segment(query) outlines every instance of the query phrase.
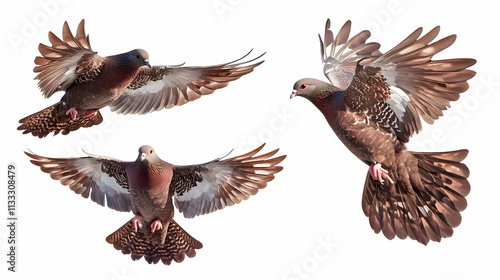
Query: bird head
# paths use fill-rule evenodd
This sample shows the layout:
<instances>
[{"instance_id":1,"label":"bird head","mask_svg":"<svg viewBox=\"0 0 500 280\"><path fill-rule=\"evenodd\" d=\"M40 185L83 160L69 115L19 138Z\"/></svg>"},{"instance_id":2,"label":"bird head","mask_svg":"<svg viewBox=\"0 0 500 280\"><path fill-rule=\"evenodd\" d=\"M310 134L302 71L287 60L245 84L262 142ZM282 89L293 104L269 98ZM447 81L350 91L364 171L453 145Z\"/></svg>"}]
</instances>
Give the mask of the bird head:
<instances>
[{"instance_id":1,"label":"bird head","mask_svg":"<svg viewBox=\"0 0 500 280\"><path fill-rule=\"evenodd\" d=\"M136 49L131 51L128 53L128 58L132 65L136 67L137 68L139 68L143 66L147 66L151 69L151 65L149 63L149 54L144 50L140 49Z\"/></svg>"},{"instance_id":2,"label":"bird head","mask_svg":"<svg viewBox=\"0 0 500 280\"><path fill-rule=\"evenodd\" d=\"M340 90L329 83L323 82L323 81L311 78L305 78L297 81L294 85L292 93L289 98L300 96L312 101L323 98L324 96L336 91Z\"/></svg>"},{"instance_id":3,"label":"bird head","mask_svg":"<svg viewBox=\"0 0 500 280\"><path fill-rule=\"evenodd\" d=\"M292 93L289 98L297 97L295 96L300 96L309 99L316 93L315 88L325 82L311 78L305 78L297 81L294 85Z\"/></svg>"},{"instance_id":4,"label":"bird head","mask_svg":"<svg viewBox=\"0 0 500 280\"><path fill-rule=\"evenodd\" d=\"M149 163L155 161L159 159L155 151L152 147L148 145L144 145L139 148L139 154L137 160L143 163Z\"/></svg>"}]
</instances>

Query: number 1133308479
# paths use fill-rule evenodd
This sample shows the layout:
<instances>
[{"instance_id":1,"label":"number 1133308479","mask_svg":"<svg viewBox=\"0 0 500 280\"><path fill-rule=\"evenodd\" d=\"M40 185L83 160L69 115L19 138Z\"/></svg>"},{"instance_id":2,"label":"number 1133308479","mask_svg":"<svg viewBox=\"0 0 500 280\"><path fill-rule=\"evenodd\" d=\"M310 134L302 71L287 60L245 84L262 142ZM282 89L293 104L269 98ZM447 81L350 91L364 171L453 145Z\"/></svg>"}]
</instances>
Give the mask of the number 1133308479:
<instances>
[{"instance_id":1,"label":"number 1133308479","mask_svg":"<svg viewBox=\"0 0 500 280\"><path fill-rule=\"evenodd\" d=\"M14 272L16 271L16 234L17 221L16 210L16 190L17 184L16 171L16 166L13 164L9 164L7 167L7 221L8 234L7 243L8 244L7 257L8 270Z\"/></svg>"}]
</instances>

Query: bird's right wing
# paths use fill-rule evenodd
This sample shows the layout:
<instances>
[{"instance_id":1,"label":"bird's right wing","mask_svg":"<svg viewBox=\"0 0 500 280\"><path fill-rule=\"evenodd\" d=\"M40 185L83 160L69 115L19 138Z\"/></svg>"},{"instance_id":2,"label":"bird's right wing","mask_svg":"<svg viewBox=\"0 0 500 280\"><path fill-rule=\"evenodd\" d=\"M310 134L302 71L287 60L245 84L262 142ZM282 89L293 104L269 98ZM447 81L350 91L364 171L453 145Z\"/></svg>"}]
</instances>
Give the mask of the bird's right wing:
<instances>
[{"instance_id":1,"label":"bird's right wing","mask_svg":"<svg viewBox=\"0 0 500 280\"><path fill-rule=\"evenodd\" d=\"M33 159L30 161L35 165L39 166L43 172L50 174L51 178L55 180L59 180L63 185L68 185L71 190L85 198L91 197L92 201L115 210L127 212L131 210L132 203L129 191L128 180L126 172L126 163L115 159L95 156L76 158L52 158L44 157L27 152L24 153Z\"/></svg>"},{"instance_id":2,"label":"bird's right wing","mask_svg":"<svg viewBox=\"0 0 500 280\"><path fill-rule=\"evenodd\" d=\"M58 91L64 91L74 82L82 83L91 80L95 77L100 74L105 61L105 59L92 50L89 41L89 36L85 34L84 25L83 19L78 26L76 36L73 35L66 21L63 26L63 41L51 32L49 32L49 39L52 45L51 47L43 44L39 44L39 50L42 56L37 56L35 59L36 66L33 71L39 74L34 78L39 80L38 85L43 93L44 97L48 98Z\"/></svg>"},{"instance_id":3,"label":"bird's right wing","mask_svg":"<svg viewBox=\"0 0 500 280\"><path fill-rule=\"evenodd\" d=\"M122 95L109 105L111 110L121 114L144 114L185 104L201 97L212 93L216 90L226 87L229 83L253 71L254 68L264 62L262 61L251 64L249 63L258 59L262 56L246 61L240 61L250 53L237 60L227 63L209 66L184 66L180 65L172 66L154 66L151 68L145 67L141 68L135 79L129 85Z\"/></svg>"},{"instance_id":4,"label":"bird's right wing","mask_svg":"<svg viewBox=\"0 0 500 280\"><path fill-rule=\"evenodd\" d=\"M368 59L373 58L382 54L378 51L380 44L372 42L368 43L365 42L371 35L370 31L366 30L362 31L355 35L349 38L351 27L351 21L347 21L339 31L335 39L330 27L330 20L328 19L325 28L324 42L319 34L321 53L321 57L324 64L324 74L335 87L344 90L349 86L354 75L357 63L361 59Z\"/></svg>"},{"instance_id":5,"label":"bird's right wing","mask_svg":"<svg viewBox=\"0 0 500 280\"><path fill-rule=\"evenodd\" d=\"M236 157L224 160L218 159L205 164L186 166L175 166L173 169L173 176L171 182L171 190L173 190L176 206L179 210L187 218L192 218L196 216L205 214L222 209L227 206L231 206L249 198L251 195L255 195L259 189L265 188L268 182L274 179L274 174L282 170L282 166L275 166L279 163L284 160L286 156L282 156L270 158L278 152L277 149L266 154L254 157L264 146L264 144L258 148L246 154Z\"/></svg>"},{"instance_id":6,"label":"bird's right wing","mask_svg":"<svg viewBox=\"0 0 500 280\"><path fill-rule=\"evenodd\" d=\"M357 68L351 84L344 94L344 103L352 111L362 114L380 126L391 131L403 142L408 142L411 136L422 129L421 118L430 124L443 115L443 111L450 107L450 102L458 100L461 93L467 90L469 86L467 81L474 76L475 72L467 68L475 64L477 60L466 58L432 60L433 56L455 43L456 35L451 35L432 43L439 33L439 27L435 27L425 35L421 36L423 28L418 28L405 39L389 51L370 61L360 61Z\"/></svg>"}]
</instances>

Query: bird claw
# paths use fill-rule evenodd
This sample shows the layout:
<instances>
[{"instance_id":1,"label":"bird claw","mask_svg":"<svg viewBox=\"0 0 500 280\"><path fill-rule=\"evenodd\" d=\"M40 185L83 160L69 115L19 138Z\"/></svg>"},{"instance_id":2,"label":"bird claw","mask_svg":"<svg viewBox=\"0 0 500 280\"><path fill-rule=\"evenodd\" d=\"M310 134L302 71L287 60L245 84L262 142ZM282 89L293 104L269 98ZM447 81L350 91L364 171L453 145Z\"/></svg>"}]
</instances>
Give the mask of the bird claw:
<instances>
[{"instance_id":1,"label":"bird claw","mask_svg":"<svg viewBox=\"0 0 500 280\"><path fill-rule=\"evenodd\" d=\"M163 227L161 221L158 219L154 221L151 225L151 232L153 233L158 230L161 230Z\"/></svg>"},{"instance_id":2,"label":"bird claw","mask_svg":"<svg viewBox=\"0 0 500 280\"><path fill-rule=\"evenodd\" d=\"M371 164L369 168L369 171L373 179L377 180L383 185L385 181L384 182L384 178L388 178L386 179L392 184L394 184L394 181L388 176L388 172L386 169L382 168L380 163L376 163L378 164Z\"/></svg>"},{"instance_id":3,"label":"bird claw","mask_svg":"<svg viewBox=\"0 0 500 280\"><path fill-rule=\"evenodd\" d=\"M142 229L143 225L142 227L141 218L142 218L139 214L135 215L132 221L134 227L134 231L137 232L137 229L140 228Z\"/></svg>"},{"instance_id":4,"label":"bird claw","mask_svg":"<svg viewBox=\"0 0 500 280\"><path fill-rule=\"evenodd\" d=\"M71 107L68 111L67 109L66 115L70 114L73 121L74 120L75 120L78 113L76 109L74 108L76 107Z\"/></svg>"}]
</instances>

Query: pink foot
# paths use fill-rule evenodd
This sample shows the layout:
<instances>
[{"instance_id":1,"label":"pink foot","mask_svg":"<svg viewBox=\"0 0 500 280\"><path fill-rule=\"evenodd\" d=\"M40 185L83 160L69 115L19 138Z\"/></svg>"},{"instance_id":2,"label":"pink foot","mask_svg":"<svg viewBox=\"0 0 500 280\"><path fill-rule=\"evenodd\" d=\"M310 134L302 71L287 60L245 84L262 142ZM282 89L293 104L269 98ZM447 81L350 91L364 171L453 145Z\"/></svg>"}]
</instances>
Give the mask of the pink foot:
<instances>
[{"instance_id":1,"label":"pink foot","mask_svg":"<svg viewBox=\"0 0 500 280\"><path fill-rule=\"evenodd\" d=\"M152 233L153 233L158 230L162 229L163 226L162 225L161 221L158 219L154 221L151 225L151 229Z\"/></svg>"},{"instance_id":2,"label":"pink foot","mask_svg":"<svg viewBox=\"0 0 500 280\"><path fill-rule=\"evenodd\" d=\"M381 184L385 183L383 178L387 178L389 182L393 184L394 182L388 175L388 171L383 168L382 168L380 163L376 164L371 164L369 168L369 171L373 179L380 181Z\"/></svg>"},{"instance_id":3,"label":"pink foot","mask_svg":"<svg viewBox=\"0 0 500 280\"><path fill-rule=\"evenodd\" d=\"M142 218L138 213L137 216L136 214L132 220L133 226L134 226L134 230L136 233L138 228L142 228L141 218Z\"/></svg>"},{"instance_id":4,"label":"pink foot","mask_svg":"<svg viewBox=\"0 0 500 280\"><path fill-rule=\"evenodd\" d=\"M99 110L89 110L82 116L85 118L90 118L96 115L98 111Z\"/></svg>"},{"instance_id":5,"label":"pink foot","mask_svg":"<svg viewBox=\"0 0 500 280\"><path fill-rule=\"evenodd\" d=\"M66 115L70 114L73 120L75 120L78 113L76 109L74 108L76 107L71 107L66 113Z\"/></svg>"}]
</instances>

